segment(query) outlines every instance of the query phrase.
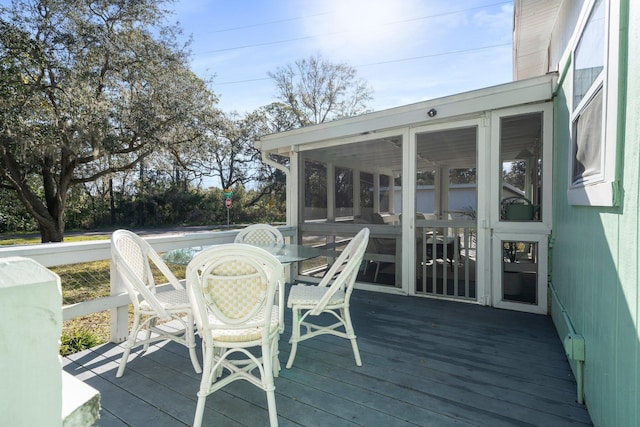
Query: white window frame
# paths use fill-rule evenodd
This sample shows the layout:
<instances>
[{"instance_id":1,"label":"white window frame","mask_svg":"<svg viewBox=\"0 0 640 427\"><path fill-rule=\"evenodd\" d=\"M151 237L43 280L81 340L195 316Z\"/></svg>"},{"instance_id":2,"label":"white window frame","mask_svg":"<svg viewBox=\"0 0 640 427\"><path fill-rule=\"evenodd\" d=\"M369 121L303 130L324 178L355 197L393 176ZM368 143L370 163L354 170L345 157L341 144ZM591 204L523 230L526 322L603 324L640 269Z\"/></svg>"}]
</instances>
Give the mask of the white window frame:
<instances>
[{"instance_id":1,"label":"white window frame","mask_svg":"<svg viewBox=\"0 0 640 427\"><path fill-rule=\"evenodd\" d=\"M567 102L570 111L569 132L570 137L569 152L568 177L569 187L567 193L569 203L573 205L596 206L613 206L617 205L616 172L617 130L617 118L619 46L619 31L620 7L619 0L604 0L606 27L604 68L602 73L593 83L578 106L574 108L573 101L575 62L574 54L597 0L588 0L584 5L573 36L561 63L571 62L567 77L571 87ZM592 176L580 183L573 185L574 155L573 151L574 143L574 121L583 111L585 105L597 91L602 85L603 95L602 139L601 152L601 168L599 174Z\"/></svg>"}]
</instances>

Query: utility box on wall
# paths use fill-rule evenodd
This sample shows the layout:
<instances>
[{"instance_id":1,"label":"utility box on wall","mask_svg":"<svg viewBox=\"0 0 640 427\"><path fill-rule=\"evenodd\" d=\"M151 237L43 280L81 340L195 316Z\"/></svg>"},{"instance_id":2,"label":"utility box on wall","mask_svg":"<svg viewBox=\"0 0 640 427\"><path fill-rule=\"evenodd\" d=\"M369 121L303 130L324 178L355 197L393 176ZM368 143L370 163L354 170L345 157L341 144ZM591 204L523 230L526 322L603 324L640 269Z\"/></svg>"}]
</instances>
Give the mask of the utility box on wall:
<instances>
[{"instance_id":1,"label":"utility box on wall","mask_svg":"<svg viewBox=\"0 0 640 427\"><path fill-rule=\"evenodd\" d=\"M62 326L62 300L60 279L57 275L31 259L16 257L0 259L0 426L61 426L62 391L61 361L59 355L59 342Z\"/></svg>"}]
</instances>

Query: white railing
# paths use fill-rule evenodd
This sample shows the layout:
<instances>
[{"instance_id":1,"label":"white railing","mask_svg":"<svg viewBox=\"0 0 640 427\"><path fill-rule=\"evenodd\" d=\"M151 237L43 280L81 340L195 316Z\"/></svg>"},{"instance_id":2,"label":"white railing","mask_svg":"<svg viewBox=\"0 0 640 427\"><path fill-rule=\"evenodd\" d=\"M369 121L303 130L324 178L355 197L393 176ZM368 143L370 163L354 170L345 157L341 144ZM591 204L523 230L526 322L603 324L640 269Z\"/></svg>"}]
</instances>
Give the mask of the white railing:
<instances>
[{"instance_id":1,"label":"white railing","mask_svg":"<svg viewBox=\"0 0 640 427\"><path fill-rule=\"evenodd\" d=\"M0 247L0 258L11 257L23 257L32 259L46 267L52 267L87 262L111 260L110 240L54 243ZM63 320L69 320L79 317L111 309L111 342L121 342L126 339L128 332L128 308L130 301L125 289L118 276L114 274L112 262L110 282L111 291L109 296L63 306ZM232 242L239 230L185 233L175 233L158 236L151 236L145 238L157 252L164 252L174 249L197 246L220 244ZM285 237L292 237L296 235L296 227L278 227Z\"/></svg>"},{"instance_id":2,"label":"white railing","mask_svg":"<svg viewBox=\"0 0 640 427\"><path fill-rule=\"evenodd\" d=\"M392 253L378 253L369 246L364 255L365 262L372 261L388 263L396 265L394 282L396 288L402 288L402 270L400 267L401 245L402 241L401 236L401 227L397 225L373 224L356 224L349 222L306 222L301 224L298 231L303 240L310 239L318 239L324 241L327 248L333 248L344 244L344 240L355 236L365 225L370 231L370 239L382 239L390 241L395 241L396 250Z\"/></svg>"},{"instance_id":3,"label":"white railing","mask_svg":"<svg viewBox=\"0 0 640 427\"><path fill-rule=\"evenodd\" d=\"M435 220L417 219L415 223L416 233L413 237L416 244L416 261L412 266L416 272L415 295L470 301L477 299L476 282L476 239L477 225L474 220L452 219ZM304 240L313 238L325 241L329 248L346 237L355 235L364 225L370 229L370 238L391 242L391 249L395 240L395 250L376 251L375 245L370 245L364 256L365 261L381 262L394 265L394 289L402 288L403 272L401 268L402 248L402 233L401 226L393 223L382 224L314 221L301 224L298 231ZM370 284L376 286L380 283L370 278ZM380 289L391 289L385 285Z\"/></svg>"},{"instance_id":4,"label":"white railing","mask_svg":"<svg viewBox=\"0 0 640 427\"><path fill-rule=\"evenodd\" d=\"M473 300L477 299L476 278L476 238L477 226L474 220L416 220L417 238L417 275L416 294L463 300Z\"/></svg>"}]
</instances>

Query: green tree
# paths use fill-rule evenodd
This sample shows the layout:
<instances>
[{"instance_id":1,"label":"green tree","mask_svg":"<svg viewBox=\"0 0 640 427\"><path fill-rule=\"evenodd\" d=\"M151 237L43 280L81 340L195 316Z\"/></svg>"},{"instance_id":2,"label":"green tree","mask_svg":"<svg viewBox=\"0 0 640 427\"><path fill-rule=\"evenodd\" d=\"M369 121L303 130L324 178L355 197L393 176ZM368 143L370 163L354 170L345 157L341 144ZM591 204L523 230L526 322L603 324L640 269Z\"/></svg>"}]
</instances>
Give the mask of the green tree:
<instances>
[{"instance_id":1,"label":"green tree","mask_svg":"<svg viewBox=\"0 0 640 427\"><path fill-rule=\"evenodd\" d=\"M0 233L11 232L33 232L37 230L37 226L32 217L27 214L17 198L15 193L7 191L0 191Z\"/></svg>"},{"instance_id":2,"label":"green tree","mask_svg":"<svg viewBox=\"0 0 640 427\"><path fill-rule=\"evenodd\" d=\"M155 152L170 152L178 144L198 140L205 132L214 113L212 107L217 101L204 82L193 74L187 67L187 46L176 43L179 28L165 24L167 13L163 6L168 1L146 0L131 1L113 0L90 1L82 0L14 0L9 7L0 7L0 188L14 191L27 212L37 221L43 242L63 241L67 198L71 188L117 172L132 169Z\"/></svg>"},{"instance_id":3,"label":"green tree","mask_svg":"<svg viewBox=\"0 0 640 427\"><path fill-rule=\"evenodd\" d=\"M430 171L426 171L418 172L417 177L417 185L434 185L435 181L435 171L431 170ZM395 185L401 185L401 182L396 181Z\"/></svg>"},{"instance_id":4,"label":"green tree","mask_svg":"<svg viewBox=\"0 0 640 427\"><path fill-rule=\"evenodd\" d=\"M503 181L510 184L519 189L524 190L525 188L526 164L524 161L516 161L510 163L510 167L506 170L503 169Z\"/></svg>"},{"instance_id":5,"label":"green tree","mask_svg":"<svg viewBox=\"0 0 640 427\"><path fill-rule=\"evenodd\" d=\"M256 129L255 134L262 135L271 134L288 131L299 127L298 119L294 111L287 105L277 101L260 108L253 112L248 116Z\"/></svg>"},{"instance_id":6,"label":"green tree","mask_svg":"<svg viewBox=\"0 0 640 427\"><path fill-rule=\"evenodd\" d=\"M285 178L283 173L262 161L262 155L255 143L263 135L291 129L295 127L295 118L284 104L274 103L242 116L235 112L227 113L220 113L220 117L205 137L194 144L187 144L187 148L175 153L180 160L180 165L189 175L199 179L213 176L222 188L231 188L248 186L257 189L246 194L252 196L244 202L249 206L256 205L260 200L268 197L274 203L284 201ZM282 162L286 164L286 160L280 158Z\"/></svg>"},{"instance_id":7,"label":"green tree","mask_svg":"<svg viewBox=\"0 0 640 427\"><path fill-rule=\"evenodd\" d=\"M255 206L265 199L268 200L269 211L274 212L276 206L282 206L286 211L286 199L285 195L286 177L282 170L276 168L269 164L262 161L262 154L258 149L255 143L261 136L293 129L297 127L297 119L292 110L284 104L279 102L275 102L246 115L245 124L251 127L251 135L253 142L250 148L253 152L258 165L253 178L258 190L252 193L252 197L248 202L248 206ZM287 157L271 155L269 159L286 167L290 161Z\"/></svg>"},{"instance_id":8,"label":"green tree","mask_svg":"<svg viewBox=\"0 0 640 427\"><path fill-rule=\"evenodd\" d=\"M449 169L449 177L450 183L462 184L469 183L476 183L476 168L466 168L462 169Z\"/></svg>"}]
</instances>

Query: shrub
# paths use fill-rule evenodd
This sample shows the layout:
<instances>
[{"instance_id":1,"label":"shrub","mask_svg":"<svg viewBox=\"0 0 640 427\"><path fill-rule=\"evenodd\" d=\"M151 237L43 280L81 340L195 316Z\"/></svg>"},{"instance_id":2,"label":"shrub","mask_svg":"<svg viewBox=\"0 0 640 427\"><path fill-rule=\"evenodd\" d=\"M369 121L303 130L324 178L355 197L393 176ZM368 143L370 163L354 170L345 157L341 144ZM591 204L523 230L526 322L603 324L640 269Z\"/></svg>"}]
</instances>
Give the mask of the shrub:
<instances>
[{"instance_id":1,"label":"shrub","mask_svg":"<svg viewBox=\"0 0 640 427\"><path fill-rule=\"evenodd\" d=\"M102 341L97 335L87 328L81 328L79 329L63 330L61 337L60 354L61 356L65 356L87 349L94 347L102 342Z\"/></svg>"}]
</instances>

